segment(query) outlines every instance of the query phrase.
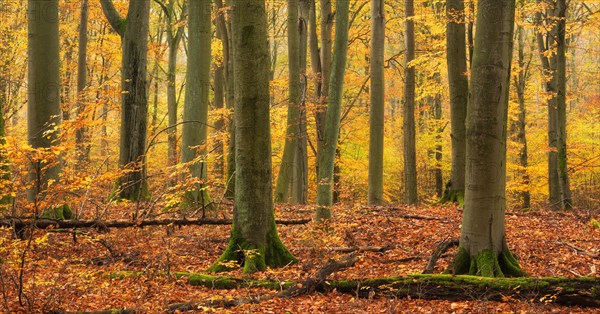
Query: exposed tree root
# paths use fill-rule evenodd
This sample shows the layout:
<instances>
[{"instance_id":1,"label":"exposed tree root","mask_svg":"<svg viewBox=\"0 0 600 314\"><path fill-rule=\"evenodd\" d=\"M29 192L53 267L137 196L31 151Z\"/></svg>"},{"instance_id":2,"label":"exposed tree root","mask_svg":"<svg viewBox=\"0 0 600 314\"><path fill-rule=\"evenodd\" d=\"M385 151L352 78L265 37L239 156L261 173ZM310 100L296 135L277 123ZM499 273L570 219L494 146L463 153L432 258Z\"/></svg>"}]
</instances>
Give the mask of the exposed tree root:
<instances>
[{"instance_id":1,"label":"exposed tree root","mask_svg":"<svg viewBox=\"0 0 600 314\"><path fill-rule=\"evenodd\" d=\"M423 274L432 274L438 259L447 251L451 248L459 245L459 239L449 239L438 244L436 249L429 260L429 261L423 272Z\"/></svg>"},{"instance_id":2,"label":"exposed tree root","mask_svg":"<svg viewBox=\"0 0 600 314\"><path fill-rule=\"evenodd\" d=\"M523 277L527 274L523 271L515 257L506 246L505 246L503 251L499 255L489 250L484 250L480 252L475 256L471 256L464 248L460 247L449 269L447 272L457 275L473 275L487 277Z\"/></svg>"}]
</instances>

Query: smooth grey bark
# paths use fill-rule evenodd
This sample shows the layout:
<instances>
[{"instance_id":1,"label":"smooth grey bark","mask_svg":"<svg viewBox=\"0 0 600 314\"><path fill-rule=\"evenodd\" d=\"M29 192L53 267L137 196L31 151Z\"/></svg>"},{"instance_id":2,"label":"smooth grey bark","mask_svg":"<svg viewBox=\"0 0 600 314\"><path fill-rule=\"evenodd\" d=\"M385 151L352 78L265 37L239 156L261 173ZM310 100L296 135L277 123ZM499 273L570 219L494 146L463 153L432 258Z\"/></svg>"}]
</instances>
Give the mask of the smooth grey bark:
<instances>
[{"instance_id":1,"label":"smooth grey bark","mask_svg":"<svg viewBox=\"0 0 600 314\"><path fill-rule=\"evenodd\" d=\"M230 23L230 19L225 19L226 13L222 11L224 10L223 0L215 0L215 4L220 12L217 16L216 25L220 32L223 49L225 71L224 74L226 98L226 107L233 111L234 109L234 77L233 56L232 31ZM231 199L234 197L235 185L235 118L233 113L229 120L229 142L227 156L227 165L226 186L225 197Z\"/></svg>"},{"instance_id":2,"label":"smooth grey bark","mask_svg":"<svg viewBox=\"0 0 600 314\"><path fill-rule=\"evenodd\" d=\"M452 157L451 176L449 181L442 201L448 201L461 203L464 196L466 140L465 138L466 134L465 125L467 106L469 94L467 67L465 35L465 13L464 2L461 0L448 0L446 3L446 14L448 21L447 25L446 38L447 43L446 47L447 55L448 77L450 97Z\"/></svg>"},{"instance_id":3,"label":"smooth grey bark","mask_svg":"<svg viewBox=\"0 0 600 314\"><path fill-rule=\"evenodd\" d=\"M343 91L343 87L347 56L349 17L349 0L338 0L336 3L336 28L335 43L333 57L333 63L331 69L331 76L329 82L329 93L327 99L328 103L325 120L325 130L321 152L318 153L317 196L317 220L322 223L331 218L331 207L333 203L334 167L340 126L341 106Z\"/></svg>"},{"instance_id":4,"label":"smooth grey bark","mask_svg":"<svg viewBox=\"0 0 600 314\"><path fill-rule=\"evenodd\" d=\"M219 178L225 178L224 142L221 133L226 132L224 118L220 116L214 123L215 131L219 133L215 140L214 148L213 150L217 158L214 167L215 172ZM213 86L214 100L213 104L214 108L220 112L225 108L225 68L224 61L215 66L213 82ZM223 37L217 20L217 25L215 34L218 40L223 41Z\"/></svg>"},{"instance_id":5,"label":"smooth grey bark","mask_svg":"<svg viewBox=\"0 0 600 314\"><path fill-rule=\"evenodd\" d=\"M516 90L519 107L518 118L511 124L511 133L514 140L519 144L518 163L520 168L517 173L522 183L526 186L525 190L518 192L521 199L522 208L530 208L530 199L528 167L528 149L526 135L526 111L525 96L527 80L529 77L529 69L530 61L525 61L525 31L522 25L517 25L517 63L519 67L519 72L514 78L514 86ZM524 1L520 1L521 6Z\"/></svg>"},{"instance_id":6,"label":"smooth grey bark","mask_svg":"<svg viewBox=\"0 0 600 314\"><path fill-rule=\"evenodd\" d=\"M327 107L329 102L327 98L329 95L329 86L331 78L332 64L332 47L333 45L332 36L334 17L331 0L320 0L320 43L319 51L320 57L320 70L319 74L320 82L319 94L317 96L317 108L315 114L317 137L317 155L321 154L325 140L326 118ZM317 164L317 168L321 165Z\"/></svg>"},{"instance_id":7,"label":"smooth grey bark","mask_svg":"<svg viewBox=\"0 0 600 314\"><path fill-rule=\"evenodd\" d=\"M209 270L214 271L227 270L226 262L243 263L243 270L248 273L265 270L267 266L272 267L280 267L297 261L279 240L275 224L272 196L272 175L271 158L269 70L270 60L267 27L267 15L264 0L233 0L234 12L232 18L233 42L234 47L235 87L236 153L236 184L233 223L229 245L219 259Z\"/></svg>"},{"instance_id":8,"label":"smooth grey bark","mask_svg":"<svg viewBox=\"0 0 600 314\"><path fill-rule=\"evenodd\" d=\"M310 0L300 0L298 28L299 32L300 84L301 84L300 91L299 114L297 144L294 159L295 166L292 173L291 200L291 204L306 204L308 196L308 158L306 104L306 100L308 85L306 72L307 68L308 46L308 23L310 7Z\"/></svg>"},{"instance_id":9,"label":"smooth grey bark","mask_svg":"<svg viewBox=\"0 0 600 314\"><path fill-rule=\"evenodd\" d=\"M442 96L440 93L436 93L436 94L433 98L433 116L437 124L438 128L436 128L434 160L435 160L434 174L435 180L435 187L437 197L442 197L444 188L442 168L442 153L443 155L442 136L443 130L445 126L441 125L442 117ZM440 72L436 72L434 75L434 79L437 85L441 86L441 81Z\"/></svg>"},{"instance_id":10,"label":"smooth grey bark","mask_svg":"<svg viewBox=\"0 0 600 314\"><path fill-rule=\"evenodd\" d=\"M548 50L556 48L556 41L558 29L558 25L552 21L552 17L557 15L554 8L549 8L546 13L547 17L546 21L547 27L550 26L550 30L546 33L540 32L536 32L536 39L542 66L542 73L544 77L551 77L544 84L545 91L550 95L547 100L548 114L548 181L549 203L550 207L554 209L562 209L561 193L558 169L558 110L557 95L558 91L557 70L557 54L548 55ZM537 23L542 23L542 14L538 12L536 16Z\"/></svg>"},{"instance_id":11,"label":"smooth grey bark","mask_svg":"<svg viewBox=\"0 0 600 314\"><path fill-rule=\"evenodd\" d=\"M299 18L299 4L298 0L288 0L287 18L288 40L288 67L289 71L288 90L288 107L286 133L284 148L278 177L276 183L274 201L277 203L286 203L290 201L289 199L293 177L294 168L296 167L295 160L295 156L298 143L299 129L299 122L300 88L300 47L298 26Z\"/></svg>"},{"instance_id":12,"label":"smooth grey bark","mask_svg":"<svg viewBox=\"0 0 600 314\"><path fill-rule=\"evenodd\" d=\"M28 142L33 148L47 151L53 146L58 145L59 137L56 129L61 123L60 93L61 89L59 49L59 31L58 0L45 1L41 0L28 0L28 47L27 51L28 57L28 85L27 122ZM29 178L33 185L27 192L29 201L35 203L46 194L50 181L59 181L60 162L39 160L33 160L30 169Z\"/></svg>"},{"instance_id":13,"label":"smooth grey bark","mask_svg":"<svg viewBox=\"0 0 600 314\"><path fill-rule=\"evenodd\" d=\"M120 138L120 153L119 164L124 170L115 187L114 195L121 199L136 200L142 200L149 197L146 176L146 159L145 161L148 105L147 80L147 52L149 29L149 17L150 1L130 1L127 17L124 21L118 14L111 0L100 0L106 17L115 31L122 36L122 66L121 70L122 88L122 104Z\"/></svg>"},{"instance_id":14,"label":"smooth grey bark","mask_svg":"<svg viewBox=\"0 0 600 314\"><path fill-rule=\"evenodd\" d=\"M414 22L412 19L414 16L414 0L405 0L405 69L403 115L404 176L405 200L406 204L413 205L418 203L417 184L416 155L416 139L415 120L414 116L415 110L415 70L414 66L409 64L414 60L415 45L414 40Z\"/></svg>"},{"instance_id":15,"label":"smooth grey bark","mask_svg":"<svg viewBox=\"0 0 600 314\"><path fill-rule=\"evenodd\" d=\"M383 194L383 172L384 150L384 129L385 91L384 68L385 34L385 15L384 0L371 0L371 46L369 62L370 77L370 122L369 155L368 190L368 202L372 205L378 205L384 203Z\"/></svg>"},{"instance_id":16,"label":"smooth grey bark","mask_svg":"<svg viewBox=\"0 0 600 314\"><path fill-rule=\"evenodd\" d=\"M466 273L488 277L519 276L525 275L508 248L506 240L504 219L506 207L506 134L514 24L515 0L479 0L478 4L477 27L472 68L471 92L472 98L467 111L467 146L465 198L459 250L451 267L452 272L456 274Z\"/></svg>"},{"instance_id":17,"label":"smooth grey bark","mask_svg":"<svg viewBox=\"0 0 600 314\"><path fill-rule=\"evenodd\" d=\"M205 161L207 150L206 146L209 103L211 54L211 0L202 1L191 1L188 5L189 14L188 29L188 54L185 92L184 113L182 131L182 154L181 159L182 163L187 164L192 177L197 181L192 191L188 191L184 197L183 206L196 205L204 206L210 203L210 197L205 182L207 178L207 165Z\"/></svg>"},{"instance_id":18,"label":"smooth grey bark","mask_svg":"<svg viewBox=\"0 0 600 314\"><path fill-rule=\"evenodd\" d=\"M566 0L557 0L557 11L558 15L556 41L557 39L556 57L557 67L556 71L557 79L557 127L558 171L562 208L565 209L572 209L572 195L569 181L567 157L567 136L566 127L567 123L566 100L567 91L566 62L566 15L567 5Z\"/></svg>"},{"instance_id":19,"label":"smooth grey bark","mask_svg":"<svg viewBox=\"0 0 600 314\"><path fill-rule=\"evenodd\" d=\"M79 42L78 43L78 59L77 82L77 94L78 96L77 115L79 119L84 119L83 113L85 112L86 106L86 101L84 91L87 84L87 45L88 39L87 32L88 28L89 6L89 0L82 0L81 5L80 23L78 31ZM90 145L87 136L87 126L83 125L76 130L76 146L78 162L84 164L89 162Z\"/></svg>"}]
</instances>

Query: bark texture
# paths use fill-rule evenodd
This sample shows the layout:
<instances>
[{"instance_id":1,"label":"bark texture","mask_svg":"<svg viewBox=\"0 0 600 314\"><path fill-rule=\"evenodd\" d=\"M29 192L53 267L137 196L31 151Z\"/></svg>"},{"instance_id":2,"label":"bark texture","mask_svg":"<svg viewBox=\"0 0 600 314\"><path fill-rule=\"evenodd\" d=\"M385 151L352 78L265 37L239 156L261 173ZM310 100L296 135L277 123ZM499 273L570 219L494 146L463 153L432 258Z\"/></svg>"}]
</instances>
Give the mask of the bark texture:
<instances>
[{"instance_id":1,"label":"bark texture","mask_svg":"<svg viewBox=\"0 0 600 314\"><path fill-rule=\"evenodd\" d=\"M405 70L403 114L403 129L404 161L404 177L405 203L412 205L417 204L418 200L417 187L416 152L416 137L415 120L414 116L415 112L415 70L414 66L410 64L414 59L415 48L414 29L414 0L405 0Z\"/></svg>"},{"instance_id":2,"label":"bark texture","mask_svg":"<svg viewBox=\"0 0 600 314\"><path fill-rule=\"evenodd\" d=\"M349 17L349 0L340 0L336 2L336 31L332 70L329 86L328 103L325 122L326 127L321 151L318 154L317 195L317 220L320 222L331 218L331 207L333 203L334 173L334 168L340 125L341 107L344 78L347 56Z\"/></svg>"},{"instance_id":3,"label":"bark texture","mask_svg":"<svg viewBox=\"0 0 600 314\"><path fill-rule=\"evenodd\" d=\"M515 0L480 0L478 10L478 28L476 33L471 85L472 100L467 111L466 181L465 200L459 250L450 269L452 273L480 275L487 277L520 276L525 274L508 248L505 236L506 186L506 133L511 62L513 41Z\"/></svg>"},{"instance_id":4,"label":"bark texture","mask_svg":"<svg viewBox=\"0 0 600 314\"><path fill-rule=\"evenodd\" d=\"M236 185L233 223L229 245L219 259L209 270L214 271L223 271L233 264L243 263L244 272L248 273L265 270L266 266L273 267L283 266L297 261L279 239L275 224L272 196L272 181L269 103L270 99L269 86L269 67L270 61L267 28L267 16L264 0L232 0L235 10L232 22L234 50L235 84L236 162Z\"/></svg>"},{"instance_id":5,"label":"bark texture","mask_svg":"<svg viewBox=\"0 0 600 314\"><path fill-rule=\"evenodd\" d=\"M204 206L210 203L210 197L205 182L207 178L207 165L205 161L207 149L206 145L209 103L210 83L211 48L211 1L193 1L188 4L189 9L188 64L186 82L186 95L184 105L184 123L182 129L182 163L187 164L191 177L196 183L193 190L187 192L184 197L183 206L197 205Z\"/></svg>"},{"instance_id":6,"label":"bark texture","mask_svg":"<svg viewBox=\"0 0 600 314\"><path fill-rule=\"evenodd\" d=\"M369 204L374 205L382 204L384 202L383 195L383 172L384 150L384 131L385 97L384 62L385 36L385 9L383 0L371 0L371 37L370 66L369 66L371 78L370 79L370 127L369 150L368 197Z\"/></svg>"},{"instance_id":7,"label":"bark texture","mask_svg":"<svg viewBox=\"0 0 600 314\"><path fill-rule=\"evenodd\" d=\"M451 121L452 162L451 171L451 177L442 200L443 201L457 202L462 203L464 196L465 172L466 144L466 135L465 124L469 91L468 84L465 35L465 12L464 1L460 0L448 0L446 3L447 29L446 33L447 47L448 80L449 84L450 99Z\"/></svg>"},{"instance_id":8,"label":"bark texture","mask_svg":"<svg viewBox=\"0 0 600 314\"><path fill-rule=\"evenodd\" d=\"M88 28L89 6L89 0L82 0L81 5L81 12L79 29L78 56L77 79L77 94L78 98L77 113L78 119L86 119L84 115L86 106L86 101L84 91L87 84L87 45L88 39L87 32ZM84 124L76 130L76 142L78 162L81 164L89 162L89 157L90 147L87 136L87 128Z\"/></svg>"}]
</instances>

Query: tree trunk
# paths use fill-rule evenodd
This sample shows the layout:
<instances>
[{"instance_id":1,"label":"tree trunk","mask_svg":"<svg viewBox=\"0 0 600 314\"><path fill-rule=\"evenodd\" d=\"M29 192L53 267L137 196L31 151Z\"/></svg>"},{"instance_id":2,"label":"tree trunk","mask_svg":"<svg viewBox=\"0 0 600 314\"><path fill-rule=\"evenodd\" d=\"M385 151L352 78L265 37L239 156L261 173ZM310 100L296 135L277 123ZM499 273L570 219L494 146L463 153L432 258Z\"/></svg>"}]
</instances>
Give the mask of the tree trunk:
<instances>
[{"instance_id":1,"label":"tree trunk","mask_svg":"<svg viewBox=\"0 0 600 314\"><path fill-rule=\"evenodd\" d=\"M308 85L306 72L307 68L308 44L308 24L310 5L309 0L301 0L299 10L299 22L298 26L299 32L300 84L301 84L300 91L299 114L297 143L294 163L295 165L292 175L291 196L291 204L306 204L308 191L308 167L307 134L306 100Z\"/></svg>"},{"instance_id":2,"label":"tree trunk","mask_svg":"<svg viewBox=\"0 0 600 314\"><path fill-rule=\"evenodd\" d=\"M556 68L557 64L557 56L554 54L547 56L548 50L555 46L555 38L557 38L557 27L555 24L547 34L540 32L535 33L541 60L543 76L551 78L545 84L546 93L549 94L547 102L548 112L548 180L549 204L552 209L562 209L562 204L558 171L558 146L557 142L558 136L557 87L557 72ZM549 16L546 23L551 23L549 19L557 14L550 8L545 14ZM541 13L536 13L536 18L541 24Z\"/></svg>"},{"instance_id":3,"label":"tree trunk","mask_svg":"<svg viewBox=\"0 0 600 314\"><path fill-rule=\"evenodd\" d=\"M209 102L210 83L211 47L211 17L210 2L204 1L192 1L188 3L189 8L188 43L188 66L187 71L184 110L184 123L182 127L182 154L181 161L188 166L191 175L197 182L192 191L188 191L184 197L183 206L197 205L204 206L210 203L210 197L207 189L204 184L207 177L207 165L205 161L206 154L207 130Z\"/></svg>"},{"instance_id":4,"label":"tree trunk","mask_svg":"<svg viewBox=\"0 0 600 314\"><path fill-rule=\"evenodd\" d=\"M49 151L51 147L58 144L59 137L57 132L52 130L61 123L60 93L61 87L59 65L59 30L58 1L28 0L28 7L28 118L27 122L28 142L34 149ZM29 178L33 185L28 191L28 200L36 204L44 197L51 181L59 181L60 162L46 161L44 157L32 160Z\"/></svg>"},{"instance_id":5,"label":"tree trunk","mask_svg":"<svg viewBox=\"0 0 600 314\"><path fill-rule=\"evenodd\" d=\"M120 152L119 165L125 170L115 187L115 194L119 199L138 200L143 200L149 197L146 175L146 159L145 161L148 105L147 80L147 52L149 28L149 11L150 5L148 1L130 1L126 20L121 19L111 0L101 0L104 13L113 28L122 38L122 103L120 141Z\"/></svg>"},{"instance_id":6,"label":"tree trunk","mask_svg":"<svg viewBox=\"0 0 600 314\"><path fill-rule=\"evenodd\" d=\"M517 99L519 106L518 118L513 124L513 128L512 132L514 139L519 145L518 163L520 168L517 172L522 183L525 187L520 193L519 192L523 208L530 208L530 200L528 166L528 151L526 135L526 115L525 98L526 86L528 75L528 63L525 62L525 57L524 50L525 46L524 29L520 24L517 28L517 33L518 47L517 52L519 71L515 80L515 87L517 94Z\"/></svg>"},{"instance_id":7,"label":"tree trunk","mask_svg":"<svg viewBox=\"0 0 600 314\"><path fill-rule=\"evenodd\" d=\"M77 113L78 119L83 120L86 118L84 115L86 107L86 100L84 90L87 84L87 34L89 10L89 0L82 0L81 7L81 13L79 29L78 58L77 83L77 94L78 100ZM77 128L76 133L77 158L80 165L89 163L89 157L90 147L87 136L87 126L84 124Z\"/></svg>"},{"instance_id":8,"label":"tree trunk","mask_svg":"<svg viewBox=\"0 0 600 314\"><path fill-rule=\"evenodd\" d=\"M443 148L442 143L442 135L444 127L442 125L442 96L438 91L433 99L433 116L437 125L435 130L436 134L435 141L435 153L434 151L435 159L434 175L435 177L435 187L436 193L438 197L442 197L443 193L444 184L443 184L442 161L442 153ZM442 86L440 73L435 71L434 76L435 81L438 86Z\"/></svg>"},{"instance_id":9,"label":"tree trunk","mask_svg":"<svg viewBox=\"0 0 600 314\"><path fill-rule=\"evenodd\" d=\"M280 241L275 224L272 196L272 179L270 129L269 52L267 26L267 15L264 0L232 0L234 9L232 27L233 32L236 99L235 103L236 139L236 184L234 214L230 242L224 253L210 269L212 271L222 271L228 269L229 262L242 263L244 272L264 271L268 267L280 267L297 261Z\"/></svg>"},{"instance_id":10,"label":"tree trunk","mask_svg":"<svg viewBox=\"0 0 600 314\"><path fill-rule=\"evenodd\" d=\"M317 155L321 154L325 140L325 134L327 126L326 117L327 108L329 101L327 98L329 95L329 87L331 78L332 58L332 34L334 18L332 11L332 7L331 0L320 0L320 25L321 45L319 50L320 58L320 73L319 71L320 86L317 101L317 107L315 115L317 134ZM320 164L317 164L317 171Z\"/></svg>"},{"instance_id":11,"label":"tree trunk","mask_svg":"<svg viewBox=\"0 0 600 314\"><path fill-rule=\"evenodd\" d=\"M214 77L214 108L220 113L215 123L215 131L218 133L215 140L214 148L213 150L217 158L214 167L215 172L219 178L225 178L224 148L225 143L224 143L222 134L226 131L224 127L225 125L222 113L225 106L224 100L225 98L225 67L223 62L215 66ZM221 33L220 28L216 26L216 36L218 40L223 40Z\"/></svg>"},{"instance_id":12,"label":"tree trunk","mask_svg":"<svg viewBox=\"0 0 600 314\"><path fill-rule=\"evenodd\" d=\"M508 248L506 240L504 219L506 207L505 189L506 169L506 133L510 76L514 23L515 0L479 0L478 25L475 40L474 57L471 70L472 76L471 87L472 101L469 105L467 116L467 145L465 201L459 250L450 269L453 274L469 274L487 277L518 276L525 275L518 263Z\"/></svg>"},{"instance_id":13,"label":"tree trunk","mask_svg":"<svg viewBox=\"0 0 600 314\"><path fill-rule=\"evenodd\" d=\"M403 130L404 156L404 176L405 202L410 205L418 204L417 183L416 156L416 134L414 117L415 109L415 71L414 66L409 64L414 60L415 43L414 45L414 23L412 19L414 16L414 0L405 0L405 44L406 42L405 65L404 103Z\"/></svg>"},{"instance_id":14,"label":"tree trunk","mask_svg":"<svg viewBox=\"0 0 600 314\"><path fill-rule=\"evenodd\" d=\"M567 93L566 88L567 84L566 71L566 15L567 5L566 0L558 0L557 3L558 18L557 22L557 54L556 58L557 66L556 72L557 80L557 109L557 139L556 143L558 151L557 153L558 165L558 172L562 206L565 209L572 209L572 195L569 182L567 158L567 138L566 127L567 123L566 112L566 97Z\"/></svg>"},{"instance_id":15,"label":"tree trunk","mask_svg":"<svg viewBox=\"0 0 600 314\"><path fill-rule=\"evenodd\" d=\"M225 67L225 77L226 107L233 111L234 109L234 80L232 35L230 21L225 19L225 12L218 12L216 25L220 29L220 33L222 40L223 52L224 58L223 62ZM230 117L228 129L229 131L229 142L227 156L227 167L226 186L225 197L230 199L234 198L235 182L235 121L233 113ZM223 10L224 6L222 0L215 0L216 5L219 10Z\"/></svg>"},{"instance_id":16,"label":"tree trunk","mask_svg":"<svg viewBox=\"0 0 600 314\"><path fill-rule=\"evenodd\" d=\"M3 188L0 191L0 213L7 209L8 205L12 205L13 200L12 191L10 161L8 155L8 151L3 147L6 143L5 135L5 122L4 115L7 109L6 98L6 94L7 90L6 83L3 78L0 78L0 181ZM0 73L4 73L4 67L0 68Z\"/></svg>"},{"instance_id":17,"label":"tree trunk","mask_svg":"<svg viewBox=\"0 0 600 314\"><path fill-rule=\"evenodd\" d=\"M336 31L332 70L331 76L329 82L329 93L327 99L328 104L326 114L324 139L321 152L318 153L317 198L317 220L320 222L331 218L331 208L333 201L334 168L340 125L340 119L344 77L347 57L349 17L349 0L338 0L336 3Z\"/></svg>"},{"instance_id":18,"label":"tree trunk","mask_svg":"<svg viewBox=\"0 0 600 314\"><path fill-rule=\"evenodd\" d=\"M467 71L467 67L465 43L465 22L464 18L465 10L463 0L448 0L446 14L448 19L446 36L447 42L447 57L449 89L450 93L451 127L452 157L451 177L444 195L442 201L458 202L461 203L464 197L466 141L465 136L466 136L465 123L469 93Z\"/></svg>"},{"instance_id":19,"label":"tree trunk","mask_svg":"<svg viewBox=\"0 0 600 314\"><path fill-rule=\"evenodd\" d=\"M372 205L378 205L384 203L383 194L383 178L384 144L385 87L384 72L385 20L385 15L384 0L371 0L371 37L370 66L369 64L371 78L370 79L370 128L369 151L368 195L368 202Z\"/></svg>"},{"instance_id":20,"label":"tree trunk","mask_svg":"<svg viewBox=\"0 0 600 314\"><path fill-rule=\"evenodd\" d=\"M296 151L298 143L299 129L299 124L300 86L300 47L298 25L299 20L298 16L299 10L299 4L298 0L288 0L288 17L287 21L288 35L288 63L289 67L288 102L287 127L283 154L275 190L275 196L274 201L277 203L288 203L293 177L293 172L296 167L295 160Z\"/></svg>"}]
</instances>

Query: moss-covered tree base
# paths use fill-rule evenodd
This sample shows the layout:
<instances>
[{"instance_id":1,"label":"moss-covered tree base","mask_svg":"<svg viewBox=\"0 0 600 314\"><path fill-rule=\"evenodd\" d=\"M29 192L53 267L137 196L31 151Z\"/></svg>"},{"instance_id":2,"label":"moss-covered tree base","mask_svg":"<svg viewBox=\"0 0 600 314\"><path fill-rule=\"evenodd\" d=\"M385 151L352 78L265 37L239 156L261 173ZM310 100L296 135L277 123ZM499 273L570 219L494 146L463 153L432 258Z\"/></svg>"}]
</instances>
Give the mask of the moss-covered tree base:
<instances>
[{"instance_id":1,"label":"moss-covered tree base","mask_svg":"<svg viewBox=\"0 0 600 314\"><path fill-rule=\"evenodd\" d=\"M137 184L132 188L126 191L123 189L123 185L121 179L118 179L114 184L113 189L108 198L109 201L131 201L135 202L140 201L146 201L150 199L150 193L148 187L147 182L142 182L142 184Z\"/></svg>"},{"instance_id":2,"label":"moss-covered tree base","mask_svg":"<svg viewBox=\"0 0 600 314\"><path fill-rule=\"evenodd\" d=\"M450 203L458 203L460 207L464 205L464 190L451 190L447 188L444 192L444 193L440 199L437 203L437 204Z\"/></svg>"},{"instance_id":3,"label":"moss-covered tree base","mask_svg":"<svg viewBox=\"0 0 600 314\"><path fill-rule=\"evenodd\" d=\"M475 256L471 256L464 248L460 247L449 269L445 272L457 275L474 275L486 277L522 277L527 275L520 266L514 255L506 247L500 254L496 254L490 250L483 250Z\"/></svg>"},{"instance_id":4,"label":"moss-covered tree base","mask_svg":"<svg viewBox=\"0 0 600 314\"><path fill-rule=\"evenodd\" d=\"M72 210L71 210L69 205L65 204L59 206L51 208L45 209L38 218L48 219L63 220L69 220L74 218Z\"/></svg>"},{"instance_id":5,"label":"moss-covered tree base","mask_svg":"<svg viewBox=\"0 0 600 314\"><path fill-rule=\"evenodd\" d=\"M203 187L198 191L192 191L186 192L183 196L181 200L177 205L180 209L184 210L192 208L202 208L202 210L212 210L213 208L212 204L212 200L209 192L207 188Z\"/></svg>"},{"instance_id":6,"label":"moss-covered tree base","mask_svg":"<svg viewBox=\"0 0 600 314\"><path fill-rule=\"evenodd\" d=\"M219 259L207 270L210 272L219 272L228 271L238 267L243 267L243 273L252 273L266 270L267 266L273 268L281 267L290 264L296 263L297 259L287 250L279 238L276 231L274 222L273 226L266 236L266 240L264 244L255 244L246 240L236 228L232 227L231 237L228 245L226 249Z\"/></svg>"}]
</instances>

